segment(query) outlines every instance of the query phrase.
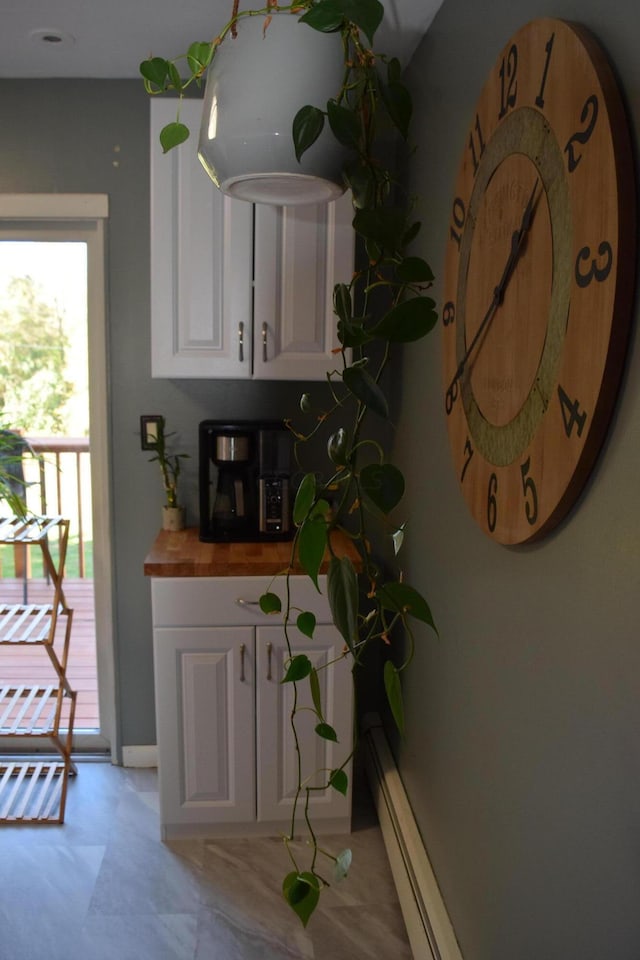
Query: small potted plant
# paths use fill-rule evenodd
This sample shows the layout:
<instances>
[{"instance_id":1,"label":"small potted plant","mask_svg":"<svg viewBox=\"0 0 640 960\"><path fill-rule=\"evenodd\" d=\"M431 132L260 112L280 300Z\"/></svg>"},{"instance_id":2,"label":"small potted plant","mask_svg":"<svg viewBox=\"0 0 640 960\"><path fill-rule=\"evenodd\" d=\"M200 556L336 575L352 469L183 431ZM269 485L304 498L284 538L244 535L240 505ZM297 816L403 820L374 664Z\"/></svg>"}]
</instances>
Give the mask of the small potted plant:
<instances>
[{"instance_id":1,"label":"small potted plant","mask_svg":"<svg viewBox=\"0 0 640 960\"><path fill-rule=\"evenodd\" d=\"M181 466L181 460L186 459L190 456L184 453L169 453L167 447L167 441L174 433L167 433L165 429L165 420L162 416L157 423L157 437L154 445L155 453L148 462L159 462L166 498L166 503L163 507L163 530L176 531L183 529L185 524L185 509L178 501L178 483Z\"/></svg>"}]
</instances>

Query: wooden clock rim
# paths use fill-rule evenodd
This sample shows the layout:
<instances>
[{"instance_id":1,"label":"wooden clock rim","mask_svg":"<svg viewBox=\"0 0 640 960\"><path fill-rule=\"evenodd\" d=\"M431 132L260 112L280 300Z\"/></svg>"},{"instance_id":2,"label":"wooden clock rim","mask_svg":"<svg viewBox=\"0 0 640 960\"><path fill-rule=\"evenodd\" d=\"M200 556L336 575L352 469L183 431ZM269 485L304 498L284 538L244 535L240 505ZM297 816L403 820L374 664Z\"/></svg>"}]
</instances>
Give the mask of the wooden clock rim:
<instances>
[{"instance_id":1,"label":"wooden clock rim","mask_svg":"<svg viewBox=\"0 0 640 960\"><path fill-rule=\"evenodd\" d=\"M581 24L555 18L536 18L513 33L488 73L475 106L478 111L487 84L497 76L496 68L517 38L533 27L552 30L567 27L586 53L597 80L602 107L607 119L615 171L617 220L617 235L610 237L615 246L615 285L612 310L607 312L611 318L610 335L602 355L604 359L597 398L587 435L563 490L559 494L557 504L529 536L510 538L511 524L507 524L501 540L500 531L493 532L486 530L486 520L474 508L470 512L491 539L511 547L539 540L553 530L567 514L583 490L607 436L607 428L612 418L625 368L625 362L635 291L636 245L635 227L636 213L636 189L633 152L622 92L604 48L591 32ZM460 303L457 293L460 281L461 254L454 278L445 288L449 294L456 290L456 304ZM472 428L465 410L464 419L472 436ZM487 465L491 466L491 459L479 450ZM499 124L492 130L490 141L499 128ZM461 455L460 450L456 455L458 463ZM469 508L472 503L465 494ZM471 193L467 202L471 208ZM446 377L452 372L445 370Z\"/></svg>"}]
</instances>

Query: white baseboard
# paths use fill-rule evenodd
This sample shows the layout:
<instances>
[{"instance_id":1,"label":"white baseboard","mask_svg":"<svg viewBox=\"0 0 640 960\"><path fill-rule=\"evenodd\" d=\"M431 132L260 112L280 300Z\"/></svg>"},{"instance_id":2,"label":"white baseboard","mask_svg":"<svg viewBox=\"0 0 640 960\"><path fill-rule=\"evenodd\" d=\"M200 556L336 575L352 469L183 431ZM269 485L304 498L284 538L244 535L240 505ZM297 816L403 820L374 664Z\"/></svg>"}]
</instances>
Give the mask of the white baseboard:
<instances>
[{"instance_id":1,"label":"white baseboard","mask_svg":"<svg viewBox=\"0 0 640 960\"><path fill-rule=\"evenodd\" d=\"M365 757L368 779L376 807L381 828L411 947L415 960L462 960L462 956L412 811L379 717L373 713L365 719L364 741L366 745Z\"/></svg>"},{"instance_id":2,"label":"white baseboard","mask_svg":"<svg viewBox=\"0 0 640 960\"><path fill-rule=\"evenodd\" d=\"M143 745L139 746L122 746L122 763L124 767L157 767L158 761L158 754L157 745Z\"/></svg>"}]
</instances>

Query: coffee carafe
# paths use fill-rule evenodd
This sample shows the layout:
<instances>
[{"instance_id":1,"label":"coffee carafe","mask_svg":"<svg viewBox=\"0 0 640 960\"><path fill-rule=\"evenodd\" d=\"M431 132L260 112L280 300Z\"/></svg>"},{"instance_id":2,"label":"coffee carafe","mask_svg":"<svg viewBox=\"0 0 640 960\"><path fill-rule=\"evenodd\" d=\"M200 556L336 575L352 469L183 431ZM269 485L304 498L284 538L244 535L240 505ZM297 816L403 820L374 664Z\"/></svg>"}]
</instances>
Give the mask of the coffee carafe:
<instances>
[{"instance_id":1,"label":"coffee carafe","mask_svg":"<svg viewBox=\"0 0 640 960\"><path fill-rule=\"evenodd\" d=\"M212 518L213 524L223 530L241 532L246 528L251 511L250 496L250 436L246 433L219 433L215 439L215 450L212 460L216 469L212 470L212 476L216 477L213 501Z\"/></svg>"}]
</instances>

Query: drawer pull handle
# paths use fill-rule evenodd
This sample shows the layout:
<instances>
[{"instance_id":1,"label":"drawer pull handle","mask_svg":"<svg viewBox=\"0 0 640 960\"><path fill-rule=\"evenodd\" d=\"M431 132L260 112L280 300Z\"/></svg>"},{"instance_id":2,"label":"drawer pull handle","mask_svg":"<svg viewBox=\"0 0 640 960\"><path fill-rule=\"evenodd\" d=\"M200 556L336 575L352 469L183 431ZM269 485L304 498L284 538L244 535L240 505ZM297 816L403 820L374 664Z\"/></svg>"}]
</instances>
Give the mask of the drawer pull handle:
<instances>
[{"instance_id":1,"label":"drawer pull handle","mask_svg":"<svg viewBox=\"0 0 640 960\"><path fill-rule=\"evenodd\" d=\"M250 607L260 607L260 600L247 600L243 598L237 598L236 602L239 606Z\"/></svg>"},{"instance_id":2,"label":"drawer pull handle","mask_svg":"<svg viewBox=\"0 0 640 960\"><path fill-rule=\"evenodd\" d=\"M267 346L267 341L268 327L266 322L263 322L262 327L262 335L263 357L263 362L266 363L268 362Z\"/></svg>"},{"instance_id":3,"label":"drawer pull handle","mask_svg":"<svg viewBox=\"0 0 640 960\"><path fill-rule=\"evenodd\" d=\"M268 642L266 646L267 652L267 680L270 681L272 680L272 652L273 646L271 642Z\"/></svg>"},{"instance_id":4,"label":"drawer pull handle","mask_svg":"<svg viewBox=\"0 0 640 960\"><path fill-rule=\"evenodd\" d=\"M245 654L246 646L243 642L240 645L240 682L245 683Z\"/></svg>"},{"instance_id":5,"label":"drawer pull handle","mask_svg":"<svg viewBox=\"0 0 640 960\"><path fill-rule=\"evenodd\" d=\"M244 362L244 354L243 350L244 342L244 323L239 321L238 330L238 336L239 358L239 362Z\"/></svg>"}]
</instances>

